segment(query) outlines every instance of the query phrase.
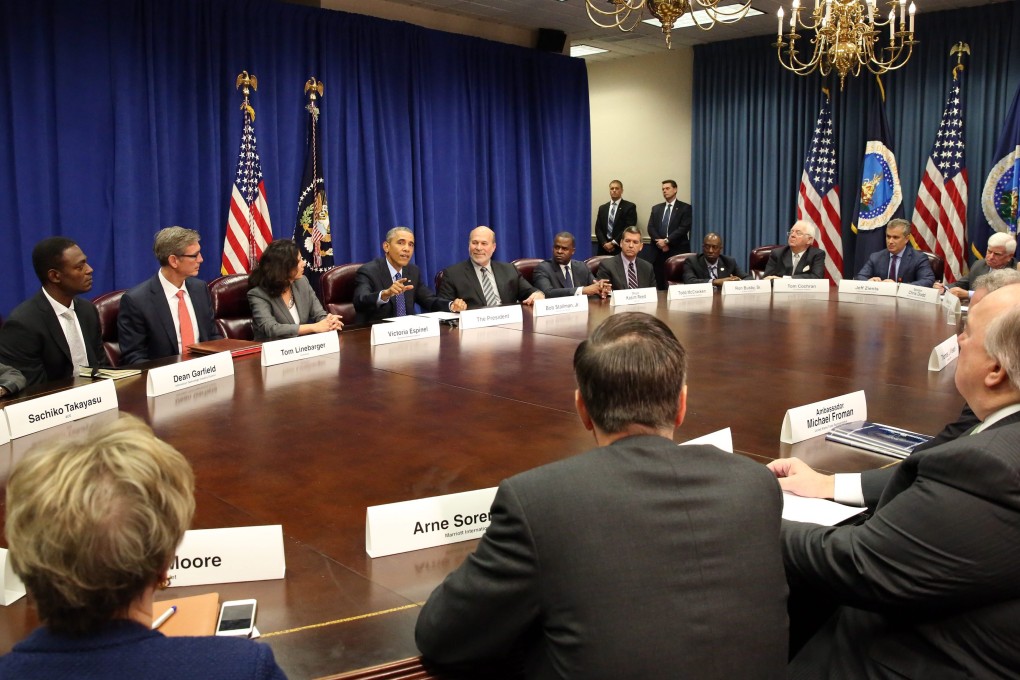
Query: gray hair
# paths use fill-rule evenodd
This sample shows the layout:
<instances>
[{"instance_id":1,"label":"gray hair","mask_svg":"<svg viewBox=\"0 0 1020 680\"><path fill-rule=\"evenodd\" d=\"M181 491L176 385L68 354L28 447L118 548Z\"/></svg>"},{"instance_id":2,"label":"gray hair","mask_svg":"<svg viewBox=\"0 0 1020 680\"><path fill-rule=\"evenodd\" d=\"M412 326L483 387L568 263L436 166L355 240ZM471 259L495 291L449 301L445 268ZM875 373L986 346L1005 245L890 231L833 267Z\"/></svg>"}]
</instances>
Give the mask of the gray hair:
<instances>
[{"instance_id":1,"label":"gray hair","mask_svg":"<svg viewBox=\"0 0 1020 680\"><path fill-rule=\"evenodd\" d=\"M153 248L154 253L161 266L169 265L169 259L170 255L180 256L189 245L199 242L201 237L197 231L177 226L161 229L155 236Z\"/></svg>"},{"instance_id":2,"label":"gray hair","mask_svg":"<svg viewBox=\"0 0 1020 680\"><path fill-rule=\"evenodd\" d=\"M1016 238L1008 233L1000 232L996 232L989 237L987 243L987 247L995 247L1002 246L1005 248L1007 255L1013 255L1016 250Z\"/></svg>"},{"instance_id":3,"label":"gray hair","mask_svg":"<svg viewBox=\"0 0 1020 680\"><path fill-rule=\"evenodd\" d=\"M977 278L972 286L972 290L985 289L988 294L1008 285L1020 283L1020 271L1010 268L1002 268L1004 269L993 270Z\"/></svg>"},{"instance_id":4,"label":"gray hair","mask_svg":"<svg viewBox=\"0 0 1020 680\"><path fill-rule=\"evenodd\" d=\"M986 353L996 361L1005 371L1014 389L1020 391L1020 305L1015 305L991 321L985 333L984 346Z\"/></svg>"},{"instance_id":5,"label":"gray hair","mask_svg":"<svg viewBox=\"0 0 1020 680\"><path fill-rule=\"evenodd\" d=\"M813 241L816 241L818 237L818 232L817 228L811 221L805 220L798 220L792 225L791 229L799 226L803 228L806 228Z\"/></svg>"},{"instance_id":6,"label":"gray hair","mask_svg":"<svg viewBox=\"0 0 1020 680\"><path fill-rule=\"evenodd\" d=\"M409 227L403 226L396 226L387 231L385 237L385 241L389 241L395 237L398 232L404 231L409 232L413 237L413 231Z\"/></svg>"},{"instance_id":7,"label":"gray hair","mask_svg":"<svg viewBox=\"0 0 1020 680\"><path fill-rule=\"evenodd\" d=\"M904 232L904 237L909 237L911 233L912 229L911 223L905 219L901 218L896 218L889 221L886 227L887 231L890 228L902 228Z\"/></svg>"}]
</instances>

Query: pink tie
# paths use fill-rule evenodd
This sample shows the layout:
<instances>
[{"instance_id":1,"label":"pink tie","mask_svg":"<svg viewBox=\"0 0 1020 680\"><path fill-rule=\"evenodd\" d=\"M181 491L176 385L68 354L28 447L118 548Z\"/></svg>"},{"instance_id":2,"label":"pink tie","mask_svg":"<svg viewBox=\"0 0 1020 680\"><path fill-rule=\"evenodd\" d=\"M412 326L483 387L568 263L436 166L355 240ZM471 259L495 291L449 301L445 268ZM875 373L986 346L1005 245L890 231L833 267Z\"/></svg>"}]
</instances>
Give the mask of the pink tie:
<instances>
[{"instance_id":1,"label":"pink tie","mask_svg":"<svg viewBox=\"0 0 1020 680\"><path fill-rule=\"evenodd\" d=\"M178 301L178 315L181 334L181 354L187 354L189 346L195 344L195 340L194 331L191 318L186 304L184 298L184 291L179 289L176 294Z\"/></svg>"}]
</instances>

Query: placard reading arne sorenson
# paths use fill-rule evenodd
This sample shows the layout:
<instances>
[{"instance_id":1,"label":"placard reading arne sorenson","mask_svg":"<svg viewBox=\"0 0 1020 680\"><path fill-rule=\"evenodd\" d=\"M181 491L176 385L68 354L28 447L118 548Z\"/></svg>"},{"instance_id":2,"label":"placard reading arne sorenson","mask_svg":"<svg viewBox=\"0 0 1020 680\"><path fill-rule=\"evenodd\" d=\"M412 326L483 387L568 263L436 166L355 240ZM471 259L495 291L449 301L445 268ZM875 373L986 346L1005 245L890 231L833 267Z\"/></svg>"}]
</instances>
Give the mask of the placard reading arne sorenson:
<instances>
[{"instance_id":1,"label":"placard reading arne sorenson","mask_svg":"<svg viewBox=\"0 0 1020 680\"><path fill-rule=\"evenodd\" d=\"M473 539L481 537L490 522L489 513L497 488L485 489L368 507L366 518L366 552L373 558Z\"/></svg>"}]
</instances>

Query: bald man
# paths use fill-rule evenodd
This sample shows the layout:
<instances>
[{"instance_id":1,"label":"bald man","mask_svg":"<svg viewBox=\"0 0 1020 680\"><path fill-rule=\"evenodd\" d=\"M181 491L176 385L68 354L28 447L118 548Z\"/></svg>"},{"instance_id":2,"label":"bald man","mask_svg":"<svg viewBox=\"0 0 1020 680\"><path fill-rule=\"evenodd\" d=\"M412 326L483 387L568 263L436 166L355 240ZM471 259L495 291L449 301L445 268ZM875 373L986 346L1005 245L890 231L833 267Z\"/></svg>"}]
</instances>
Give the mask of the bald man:
<instances>
[{"instance_id":1,"label":"bald man","mask_svg":"<svg viewBox=\"0 0 1020 680\"><path fill-rule=\"evenodd\" d=\"M520 275L512 264L491 260L496 248L495 232L487 226L480 226L471 231L469 238L469 259L446 268L438 294L440 298L448 300L464 300L469 310L518 302L529 306L537 299L544 299L545 295Z\"/></svg>"}]
</instances>

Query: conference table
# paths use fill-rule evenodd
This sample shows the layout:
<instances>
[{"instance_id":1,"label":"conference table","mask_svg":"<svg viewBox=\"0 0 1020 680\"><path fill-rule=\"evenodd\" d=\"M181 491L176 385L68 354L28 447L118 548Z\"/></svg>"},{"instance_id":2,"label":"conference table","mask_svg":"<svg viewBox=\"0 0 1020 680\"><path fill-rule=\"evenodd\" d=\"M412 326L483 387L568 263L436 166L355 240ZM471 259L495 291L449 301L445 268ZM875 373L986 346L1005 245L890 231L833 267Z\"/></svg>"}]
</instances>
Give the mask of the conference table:
<instances>
[{"instance_id":1,"label":"conference table","mask_svg":"<svg viewBox=\"0 0 1020 680\"><path fill-rule=\"evenodd\" d=\"M731 295L676 301L617 306L592 298L588 312L536 318L526 306L522 324L464 330L443 326L439 337L372 347L368 329L342 331L339 353L262 368L258 354L234 359L235 375L155 398L146 398L144 375L116 382L120 411L137 415L186 456L195 469L197 510L193 528L283 524L287 576L280 580L175 588L156 595L158 600L216 591L222 599L258 598L258 630L290 678L321 677L417 656L412 634L419 607L434 587L475 548L476 540L373 559L365 553L366 507L490 487L523 470L584 452L595 444L574 413L573 352L590 331L612 314L634 311L653 313L672 328L689 353L687 417L674 439L679 443L729 426L735 453L762 462L794 455L825 471L860 471L889 463L891 459L817 438L793 445L779 444L780 428L787 409L864 389L869 419L931 434L958 416L963 401L954 388L954 363L939 372L927 370L931 348L957 332L940 305L887 297L838 295L834 288L829 293ZM110 412L0 445L0 479L38 440L70 436L117 414ZM0 652L5 652L39 623L32 605L24 598L0 610Z\"/></svg>"}]
</instances>

